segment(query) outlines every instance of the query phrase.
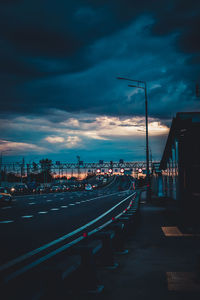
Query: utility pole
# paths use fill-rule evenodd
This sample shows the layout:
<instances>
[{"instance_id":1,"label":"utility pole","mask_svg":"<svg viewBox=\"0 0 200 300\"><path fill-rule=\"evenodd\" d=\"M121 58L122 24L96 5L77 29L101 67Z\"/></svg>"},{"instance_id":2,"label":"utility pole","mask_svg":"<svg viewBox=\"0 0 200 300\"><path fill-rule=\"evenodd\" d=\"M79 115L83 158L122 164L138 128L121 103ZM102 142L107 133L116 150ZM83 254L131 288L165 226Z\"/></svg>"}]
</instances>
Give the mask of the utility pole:
<instances>
[{"instance_id":1,"label":"utility pole","mask_svg":"<svg viewBox=\"0 0 200 300\"><path fill-rule=\"evenodd\" d=\"M152 151L150 147L150 162L151 170L152 172L152 168L153 162L152 164L153 159L152 156Z\"/></svg>"},{"instance_id":2,"label":"utility pole","mask_svg":"<svg viewBox=\"0 0 200 300\"><path fill-rule=\"evenodd\" d=\"M148 110L147 91L147 85L145 81L134 80L132 79L120 77L117 77L117 79L130 81L134 82L134 84L130 84L127 86L143 89L145 92L145 114L146 140L146 172L147 190L147 201L150 201L151 197L151 185L149 167L149 149L148 130Z\"/></svg>"},{"instance_id":3,"label":"utility pole","mask_svg":"<svg viewBox=\"0 0 200 300\"><path fill-rule=\"evenodd\" d=\"M78 181L80 178L80 156L77 156L78 166L77 170L78 168Z\"/></svg>"},{"instance_id":4,"label":"utility pole","mask_svg":"<svg viewBox=\"0 0 200 300\"><path fill-rule=\"evenodd\" d=\"M23 157L21 167L21 184L23 180L22 179L25 174L24 175L24 171L25 161Z\"/></svg>"}]
</instances>

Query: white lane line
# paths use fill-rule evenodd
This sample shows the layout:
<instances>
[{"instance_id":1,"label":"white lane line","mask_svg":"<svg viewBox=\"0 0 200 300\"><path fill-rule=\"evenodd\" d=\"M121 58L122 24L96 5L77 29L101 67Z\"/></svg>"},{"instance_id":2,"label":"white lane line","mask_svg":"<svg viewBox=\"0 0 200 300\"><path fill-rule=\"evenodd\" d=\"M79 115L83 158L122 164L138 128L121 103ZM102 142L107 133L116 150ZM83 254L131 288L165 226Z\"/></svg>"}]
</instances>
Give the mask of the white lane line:
<instances>
[{"instance_id":1,"label":"white lane line","mask_svg":"<svg viewBox=\"0 0 200 300\"><path fill-rule=\"evenodd\" d=\"M18 263L34 255L39 253L44 250L74 235L79 232L98 221L98 220L102 218L113 210L118 206L127 200L137 192L133 192L133 193L121 201L116 205L95 219L94 219L88 223L77 229L51 242L40 247L14 259L0 266L0 271L2 271L9 268Z\"/></svg>"},{"instance_id":2,"label":"white lane line","mask_svg":"<svg viewBox=\"0 0 200 300\"><path fill-rule=\"evenodd\" d=\"M8 207L2 207L1 209L3 210L13 208L10 206L6 206Z\"/></svg>"},{"instance_id":3,"label":"white lane line","mask_svg":"<svg viewBox=\"0 0 200 300\"><path fill-rule=\"evenodd\" d=\"M5 221L0 221L0 224L3 224L15 222L12 220L3 220Z\"/></svg>"},{"instance_id":4,"label":"white lane line","mask_svg":"<svg viewBox=\"0 0 200 300\"><path fill-rule=\"evenodd\" d=\"M47 196L43 196L43 198L47 198Z\"/></svg>"},{"instance_id":5,"label":"white lane line","mask_svg":"<svg viewBox=\"0 0 200 300\"><path fill-rule=\"evenodd\" d=\"M34 202L31 202L27 204L31 205L34 205L36 203Z\"/></svg>"},{"instance_id":6,"label":"white lane line","mask_svg":"<svg viewBox=\"0 0 200 300\"><path fill-rule=\"evenodd\" d=\"M21 216L21 218L33 218L33 215L23 215L25 216Z\"/></svg>"},{"instance_id":7,"label":"white lane line","mask_svg":"<svg viewBox=\"0 0 200 300\"><path fill-rule=\"evenodd\" d=\"M64 206L66 205L62 206L60 207L62 208L67 208L69 206Z\"/></svg>"},{"instance_id":8,"label":"white lane line","mask_svg":"<svg viewBox=\"0 0 200 300\"><path fill-rule=\"evenodd\" d=\"M80 204L80 202L76 202L76 204Z\"/></svg>"},{"instance_id":9,"label":"white lane line","mask_svg":"<svg viewBox=\"0 0 200 300\"><path fill-rule=\"evenodd\" d=\"M49 212L47 211L42 211L38 212L38 214L47 214Z\"/></svg>"},{"instance_id":10,"label":"white lane line","mask_svg":"<svg viewBox=\"0 0 200 300\"><path fill-rule=\"evenodd\" d=\"M48 199L49 200L45 200L48 202L52 202L52 200Z\"/></svg>"},{"instance_id":11,"label":"white lane line","mask_svg":"<svg viewBox=\"0 0 200 300\"><path fill-rule=\"evenodd\" d=\"M56 211L60 209L58 208L52 208L49 210L54 211Z\"/></svg>"},{"instance_id":12,"label":"white lane line","mask_svg":"<svg viewBox=\"0 0 200 300\"><path fill-rule=\"evenodd\" d=\"M36 199L34 198L36 197L30 197L27 199L32 200Z\"/></svg>"},{"instance_id":13,"label":"white lane line","mask_svg":"<svg viewBox=\"0 0 200 300\"><path fill-rule=\"evenodd\" d=\"M71 203L68 205L73 206L76 204Z\"/></svg>"},{"instance_id":14,"label":"white lane line","mask_svg":"<svg viewBox=\"0 0 200 300\"><path fill-rule=\"evenodd\" d=\"M60 198L60 200L64 200L64 198Z\"/></svg>"}]
</instances>

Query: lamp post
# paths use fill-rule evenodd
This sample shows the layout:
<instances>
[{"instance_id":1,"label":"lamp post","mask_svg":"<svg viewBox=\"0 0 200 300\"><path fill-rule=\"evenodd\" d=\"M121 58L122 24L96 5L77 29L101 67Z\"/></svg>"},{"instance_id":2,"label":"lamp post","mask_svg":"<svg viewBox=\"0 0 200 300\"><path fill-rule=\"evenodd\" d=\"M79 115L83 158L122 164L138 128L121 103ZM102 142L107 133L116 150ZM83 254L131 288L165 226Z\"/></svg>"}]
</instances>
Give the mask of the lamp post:
<instances>
[{"instance_id":1,"label":"lamp post","mask_svg":"<svg viewBox=\"0 0 200 300\"><path fill-rule=\"evenodd\" d=\"M125 80L130 81L136 83L127 85L130 87L134 87L142 89L145 91L145 116L146 134L146 169L147 187L147 200L149 201L151 197L150 177L149 168L149 148L148 131L148 109L147 92L147 85L145 81L134 80L132 79L121 77L117 77L117 79L121 80Z\"/></svg>"}]
</instances>

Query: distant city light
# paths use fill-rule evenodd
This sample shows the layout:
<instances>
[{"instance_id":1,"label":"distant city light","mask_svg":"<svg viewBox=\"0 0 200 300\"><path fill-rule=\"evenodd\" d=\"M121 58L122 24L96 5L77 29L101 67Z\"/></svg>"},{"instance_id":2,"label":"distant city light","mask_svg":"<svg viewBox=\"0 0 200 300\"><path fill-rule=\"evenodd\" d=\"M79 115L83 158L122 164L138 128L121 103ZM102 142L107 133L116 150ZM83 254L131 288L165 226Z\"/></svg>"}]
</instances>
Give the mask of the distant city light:
<instances>
[{"instance_id":1,"label":"distant city light","mask_svg":"<svg viewBox=\"0 0 200 300\"><path fill-rule=\"evenodd\" d=\"M119 171L122 173L124 173L124 169L123 168Z\"/></svg>"},{"instance_id":2,"label":"distant city light","mask_svg":"<svg viewBox=\"0 0 200 300\"><path fill-rule=\"evenodd\" d=\"M111 173L114 171L111 169L109 169L108 172Z\"/></svg>"}]
</instances>

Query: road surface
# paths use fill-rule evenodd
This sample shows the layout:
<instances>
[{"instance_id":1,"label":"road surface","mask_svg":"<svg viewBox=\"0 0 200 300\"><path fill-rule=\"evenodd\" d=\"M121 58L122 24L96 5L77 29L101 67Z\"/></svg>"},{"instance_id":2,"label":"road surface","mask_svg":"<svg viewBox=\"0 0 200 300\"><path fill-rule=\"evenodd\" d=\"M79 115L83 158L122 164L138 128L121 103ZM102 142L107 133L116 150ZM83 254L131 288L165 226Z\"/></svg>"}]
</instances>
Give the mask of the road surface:
<instances>
[{"instance_id":1,"label":"road surface","mask_svg":"<svg viewBox=\"0 0 200 300\"><path fill-rule=\"evenodd\" d=\"M29 195L15 197L14 202L10 205L5 206L0 208L0 237L1 241L0 254L0 266L12 260L29 252L39 248L61 237L74 231L87 224L100 216L100 220L92 226L93 227L102 223L116 215L126 207L130 201L129 195L133 194L133 191L129 189L131 185L130 178L123 176L115 177L110 184L101 189L90 191L84 191L57 193L53 194ZM109 209L121 202L122 203L109 213ZM118 189L119 185L123 187L123 191L119 192ZM89 229L86 225L86 231ZM121 201L128 198L126 201ZM106 213L104 217L101 216Z\"/></svg>"}]
</instances>

